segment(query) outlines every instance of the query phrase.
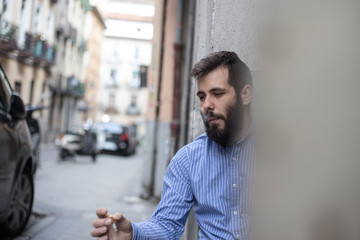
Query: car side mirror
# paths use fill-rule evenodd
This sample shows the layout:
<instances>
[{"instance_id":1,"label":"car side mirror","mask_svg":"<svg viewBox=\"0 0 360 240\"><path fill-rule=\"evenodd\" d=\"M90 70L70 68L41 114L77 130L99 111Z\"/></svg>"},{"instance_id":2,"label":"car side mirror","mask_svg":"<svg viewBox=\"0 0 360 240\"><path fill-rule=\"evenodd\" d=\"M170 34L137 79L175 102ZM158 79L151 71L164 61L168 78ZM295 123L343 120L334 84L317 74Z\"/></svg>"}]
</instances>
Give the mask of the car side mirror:
<instances>
[{"instance_id":1,"label":"car side mirror","mask_svg":"<svg viewBox=\"0 0 360 240\"><path fill-rule=\"evenodd\" d=\"M19 93L15 92L13 92L13 93L10 100L10 106L9 113L13 120L21 120L25 119L26 115L26 112L24 104L21 98L20 97Z\"/></svg>"}]
</instances>

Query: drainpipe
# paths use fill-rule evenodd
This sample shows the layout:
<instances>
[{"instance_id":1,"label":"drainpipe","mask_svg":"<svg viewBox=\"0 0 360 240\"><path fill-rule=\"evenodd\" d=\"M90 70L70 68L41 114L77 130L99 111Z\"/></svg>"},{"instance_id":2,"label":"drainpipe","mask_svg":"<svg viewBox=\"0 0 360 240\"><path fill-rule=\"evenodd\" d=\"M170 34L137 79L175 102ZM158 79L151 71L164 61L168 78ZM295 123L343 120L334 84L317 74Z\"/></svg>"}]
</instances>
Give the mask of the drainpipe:
<instances>
[{"instance_id":1,"label":"drainpipe","mask_svg":"<svg viewBox=\"0 0 360 240\"><path fill-rule=\"evenodd\" d=\"M177 9L176 29L175 36L175 41L173 46L174 48L174 83L173 94L174 94L172 111L171 134L172 143L173 149L171 150L175 152L178 145L179 137L178 135L180 122L179 115L180 110L181 90L181 65L183 45L182 44L182 34L183 26L182 28L183 20L183 7L184 3L183 0L178 0Z\"/></svg>"},{"instance_id":2,"label":"drainpipe","mask_svg":"<svg viewBox=\"0 0 360 240\"><path fill-rule=\"evenodd\" d=\"M161 92L162 78L163 60L164 50L165 28L166 17L167 5L167 0L163 0L162 26L161 41L161 45L159 69L159 73L158 86L156 100L155 121L155 125L153 135L154 133L154 141L152 158L151 171L151 181L150 186L149 193L148 197L153 196L154 196L155 175L157 160L157 142L158 138L159 120L160 108L160 104L161 98L160 100Z\"/></svg>"}]
</instances>

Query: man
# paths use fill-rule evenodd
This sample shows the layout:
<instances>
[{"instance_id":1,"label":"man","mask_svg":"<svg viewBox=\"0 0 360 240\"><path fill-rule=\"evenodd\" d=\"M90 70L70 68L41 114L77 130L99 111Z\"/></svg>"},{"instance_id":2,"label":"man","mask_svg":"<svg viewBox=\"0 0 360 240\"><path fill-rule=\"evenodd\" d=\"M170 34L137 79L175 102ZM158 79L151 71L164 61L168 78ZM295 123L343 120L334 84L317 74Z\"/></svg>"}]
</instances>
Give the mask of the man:
<instances>
[{"instance_id":1,"label":"man","mask_svg":"<svg viewBox=\"0 0 360 240\"><path fill-rule=\"evenodd\" d=\"M197 63L191 71L191 75L197 80L198 88L197 95L200 101L201 114L206 129L206 133L198 137L191 143L180 149L171 161L165 175L161 201L152 217L149 221L140 223L132 223L118 212L110 217L105 209L98 209L95 214L99 217L92 222L95 229L91 231L91 235L102 240L109 239L179 239L183 232L185 223L191 208L194 207L194 213L199 225L199 239L248 239L250 218L248 213L249 207L248 193L252 177L252 167L253 137L251 129L250 104L252 97L252 81L250 71L234 52L221 51L211 54ZM112 225L112 219L116 225L116 231Z\"/></svg>"}]
</instances>

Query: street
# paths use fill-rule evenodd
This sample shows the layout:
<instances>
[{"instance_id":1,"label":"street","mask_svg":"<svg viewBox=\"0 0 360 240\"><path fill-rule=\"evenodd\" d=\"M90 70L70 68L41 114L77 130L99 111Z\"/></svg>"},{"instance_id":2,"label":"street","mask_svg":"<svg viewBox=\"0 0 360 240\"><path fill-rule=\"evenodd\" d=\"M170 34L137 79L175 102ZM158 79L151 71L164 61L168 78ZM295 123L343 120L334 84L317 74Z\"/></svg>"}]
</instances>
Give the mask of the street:
<instances>
[{"instance_id":1,"label":"street","mask_svg":"<svg viewBox=\"0 0 360 240\"><path fill-rule=\"evenodd\" d=\"M38 169L35 175L35 192L33 212L26 228L22 235L13 240L21 240L29 239L40 240L74 240L91 239L90 234L92 227L92 221L96 217L95 212L97 208L102 207L107 208L110 213L121 212L132 221L137 222L147 220L152 214L156 207L157 203L153 201L146 201L139 198L141 188L142 164L142 157L144 154L140 148L134 155L127 157L103 154L99 155L96 163L93 163L90 156L78 156L73 160L58 162L56 146L50 145L41 145L41 165Z\"/></svg>"}]
</instances>

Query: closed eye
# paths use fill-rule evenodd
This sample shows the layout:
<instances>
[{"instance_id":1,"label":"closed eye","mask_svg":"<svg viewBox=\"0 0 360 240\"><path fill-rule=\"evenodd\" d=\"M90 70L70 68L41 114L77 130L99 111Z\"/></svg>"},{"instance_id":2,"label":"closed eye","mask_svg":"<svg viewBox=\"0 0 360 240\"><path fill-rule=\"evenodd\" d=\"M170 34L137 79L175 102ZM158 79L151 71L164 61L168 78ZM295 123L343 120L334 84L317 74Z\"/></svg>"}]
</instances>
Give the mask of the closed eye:
<instances>
[{"instance_id":1,"label":"closed eye","mask_svg":"<svg viewBox=\"0 0 360 240\"><path fill-rule=\"evenodd\" d=\"M214 96L218 97L224 95L224 92L214 92L214 94L213 92Z\"/></svg>"},{"instance_id":2,"label":"closed eye","mask_svg":"<svg viewBox=\"0 0 360 240\"><path fill-rule=\"evenodd\" d=\"M199 100L202 101L206 98L205 97L204 95L198 95Z\"/></svg>"},{"instance_id":3,"label":"closed eye","mask_svg":"<svg viewBox=\"0 0 360 240\"><path fill-rule=\"evenodd\" d=\"M196 93L198 94L197 95L200 101L203 101L204 100L206 95L205 94L204 92L200 91Z\"/></svg>"}]
</instances>

